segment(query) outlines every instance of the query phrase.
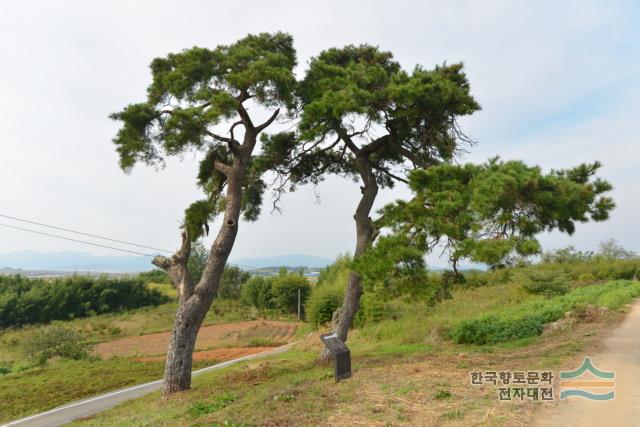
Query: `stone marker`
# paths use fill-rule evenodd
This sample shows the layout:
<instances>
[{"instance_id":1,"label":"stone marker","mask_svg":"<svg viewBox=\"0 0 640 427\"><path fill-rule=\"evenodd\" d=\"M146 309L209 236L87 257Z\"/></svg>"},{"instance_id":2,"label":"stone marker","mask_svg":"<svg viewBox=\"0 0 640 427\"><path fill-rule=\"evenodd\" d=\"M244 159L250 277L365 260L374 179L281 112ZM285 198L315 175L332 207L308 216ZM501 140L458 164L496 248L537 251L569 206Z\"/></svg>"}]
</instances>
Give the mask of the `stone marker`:
<instances>
[{"instance_id":1,"label":"stone marker","mask_svg":"<svg viewBox=\"0 0 640 427\"><path fill-rule=\"evenodd\" d=\"M330 352L333 360L335 377L336 382L347 379L351 377L351 368L350 351L344 342L338 339L335 333L325 334L320 336L320 338Z\"/></svg>"}]
</instances>

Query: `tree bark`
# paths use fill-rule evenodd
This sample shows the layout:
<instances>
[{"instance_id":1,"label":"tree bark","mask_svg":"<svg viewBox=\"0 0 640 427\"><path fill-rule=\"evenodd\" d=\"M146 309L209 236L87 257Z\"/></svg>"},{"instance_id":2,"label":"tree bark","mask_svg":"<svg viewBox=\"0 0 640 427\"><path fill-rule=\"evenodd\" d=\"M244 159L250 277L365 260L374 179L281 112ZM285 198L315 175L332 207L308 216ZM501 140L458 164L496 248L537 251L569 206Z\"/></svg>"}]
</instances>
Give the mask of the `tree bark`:
<instances>
[{"instance_id":1,"label":"tree bark","mask_svg":"<svg viewBox=\"0 0 640 427\"><path fill-rule=\"evenodd\" d=\"M353 258L363 255L373 242L375 233L370 214L378 192L378 187L373 170L367 155L356 155L356 166L363 183L361 190L362 195L356 210L354 217L356 225L356 246ZM350 272L348 282L342 306L334 312L332 322L333 331L341 341L346 342L349 330L353 323L354 318L359 309L360 301L363 290L360 276L354 272ZM329 360L331 356L326 347L319 358L323 361Z\"/></svg>"},{"instance_id":2,"label":"tree bark","mask_svg":"<svg viewBox=\"0 0 640 427\"><path fill-rule=\"evenodd\" d=\"M245 141L227 175L227 185L225 211L222 225L210 250L209 257L199 282L195 287L177 286L180 293L178 309L176 313L173 330L167 353L162 391L162 395L166 397L173 393L189 389L191 384L192 359L198 332L216 294L223 271L236 239L241 208L242 187L248 162L256 142L256 133L248 130L245 135Z\"/></svg>"}]
</instances>

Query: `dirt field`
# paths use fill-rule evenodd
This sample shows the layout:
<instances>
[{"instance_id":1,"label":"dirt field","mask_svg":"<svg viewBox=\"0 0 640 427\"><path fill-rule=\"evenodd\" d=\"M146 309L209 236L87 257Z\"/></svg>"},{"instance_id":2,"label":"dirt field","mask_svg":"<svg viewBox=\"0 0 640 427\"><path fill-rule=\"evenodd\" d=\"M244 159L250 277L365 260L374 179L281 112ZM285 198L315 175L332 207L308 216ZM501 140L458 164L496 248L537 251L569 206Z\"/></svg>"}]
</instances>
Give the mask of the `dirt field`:
<instances>
[{"instance_id":1,"label":"dirt field","mask_svg":"<svg viewBox=\"0 0 640 427\"><path fill-rule=\"evenodd\" d=\"M229 355L238 357L259 352L273 347L291 342L297 327L296 323L263 320L248 321L202 327L198 335L194 357L198 360L223 360L219 357L227 359ZM107 359L114 356L125 357L145 356L139 360L161 360L166 351L170 339L171 331L125 338L99 344L95 346L94 353L102 358ZM154 358L148 356L159 356Z\"/></svg>"},{"instance_id":2,"label":"dirt field","mask_svg":"<svg viewBox=\"0 0 640 427\"><path fill-rule=\"evenodd\" d=\"M270 350L276 347L232 347L228 348L221 348L212 350L198 351L194 352L193 356L194 360L207 361L224 361L233 359ZM142 357L135 360L143 362L161 362L165 360L165 356L155 356L151 357Z\"/></svg>"}]
</instances>

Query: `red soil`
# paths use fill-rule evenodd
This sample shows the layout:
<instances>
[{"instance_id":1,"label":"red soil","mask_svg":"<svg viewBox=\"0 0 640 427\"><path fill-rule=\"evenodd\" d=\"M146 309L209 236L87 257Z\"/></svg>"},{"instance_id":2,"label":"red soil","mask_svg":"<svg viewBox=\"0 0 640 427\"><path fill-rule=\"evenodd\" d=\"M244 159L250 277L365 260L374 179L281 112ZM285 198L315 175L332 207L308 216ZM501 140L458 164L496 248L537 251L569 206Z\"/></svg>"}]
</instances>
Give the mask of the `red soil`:
<instances>
[{"instance_id":1,"label":"red soil","mask_svg":"<svg viewBox=\"0 0 640 427\"><path fill-rule=\"evenodd\" d=\"M286 343L292 341L297 325L289 322L262 320L254 320L241 322L207 326L202 327L198 335L194 357L200 357L220 359L206 354L218 351L227 351L237 355L245 355L259 352L272 347L240 347L238 341L246 338L266 339L280 343ZM165 354L171 335L171 331L119 339L114 341L97 344L94 349L94 353L103 358L109 358L115 356L123 357L140 356L153 356ZM228 348L223 348L211 350L206 350L222 343L229 343ZM221 357L227 353L220 353ZM203 352L202 356L196 355Z\"/></svg>"}]
</instances>

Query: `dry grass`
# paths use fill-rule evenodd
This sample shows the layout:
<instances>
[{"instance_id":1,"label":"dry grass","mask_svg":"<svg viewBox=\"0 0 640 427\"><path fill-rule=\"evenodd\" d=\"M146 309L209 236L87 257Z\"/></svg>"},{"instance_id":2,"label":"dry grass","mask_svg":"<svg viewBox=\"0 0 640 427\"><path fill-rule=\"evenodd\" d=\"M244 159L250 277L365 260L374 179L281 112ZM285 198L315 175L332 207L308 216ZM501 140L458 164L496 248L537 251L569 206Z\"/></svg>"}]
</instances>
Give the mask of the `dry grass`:
<instances>
[{"instance_id":1,"label":"dry grass","mask_svg":"<svg viewBox=\"0 0 640 427\"><path fill-rule=\"evenodd\" d=\"M358 345L360 333L354 334L353 357L354 376L350 380L336 384L332 378L330 367L316 363L316 357L321 347L317 334L310 335L291 352L265 361L248 363L220 372L216 372L197 378L193 389L167 401L160 401L156 395L130 402L78 424L97 426L178 426L217 425L227 422L233 425L288 426L302 425L351 426L394 425L451 426L525 426L539 404L531 402L499 402L494 386L470 386L469 372L473 370L513 370L556 369L575 365L577 355L587 350L596 352L602 337L623 318L622 314L613 312L595 323L576 325L573 329L523 342L491 347L465 347L444 342L436 349L417 351L412 347L398 347L398 351L364 352L369 347ZM224 406L208 412L195 414L188 408L205 407L220 398L223 392L234 398Z\"/></svg>"}]
</instances>

